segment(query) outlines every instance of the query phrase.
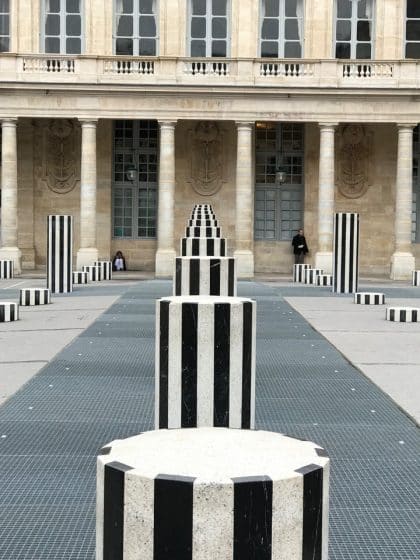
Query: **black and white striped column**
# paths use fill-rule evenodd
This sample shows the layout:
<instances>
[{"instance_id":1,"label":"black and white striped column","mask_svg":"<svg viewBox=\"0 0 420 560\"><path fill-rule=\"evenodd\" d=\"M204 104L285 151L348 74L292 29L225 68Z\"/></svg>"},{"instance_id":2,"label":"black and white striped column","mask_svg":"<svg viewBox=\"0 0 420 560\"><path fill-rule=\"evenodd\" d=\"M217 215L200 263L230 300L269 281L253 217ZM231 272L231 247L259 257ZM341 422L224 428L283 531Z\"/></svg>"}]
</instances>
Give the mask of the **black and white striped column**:
<instances>
[{"instance_id":1,"label":"black and white striped column","mask_svg":"<svg viewBox=\"0 0 420 560\"><path fill-rule=\"evenodd\" d=\"M20 290L20 306L28 306L45 305L51 303L51 293L49 289L39 288L26 288Z\"/></svg>"},{"instance_id":2,"label":"black and white striped column","mask_svg":"<svg viewBox=\"0 0 420 560\"><path fill-rule=\"evenodd\" d=\"M14 273L13 260L0 260L0 279L11 279L14 277Z\"/></svg>"},{"instance_id":3,"label":"black and white striped column","mask_svg":"<svg viewBox=\"0 0 420 560\"><path fill-rule=\"evenodd\" d=\"M323 274L323 270L318 268L309 268L304 271L305 278L304 282L307 284L316 284L316 277L322 274Z\"/></svg>"},{"instance_id":4,"label":"black and white striped column","mask_svg":"<svg viewBox=\"0 0 420 560\"><path fill-rule=\"evenodd\" d=\"M218 227L218 220L216 219L189 219L188 222L188 227Z\"/></svg>"},{"instance_id":5,"label":"black and white striped column","mask_svg":"<svg viewBox=\"0 0 420 560\"><path fill-rule=\"evenodd\" d=\"M189 238L181 238L181 256L227 256L227 244L225 238Z\"/></svg>"},{"instance_id":6,"label":"black and white striped column","mask_svg":"<svg viewBox=\"0 0 420 560\"><path fill-rule=\"evenodd\" d=\"M293 282L304 283L305 281L305 271L312 268L312 265L308 264L294 264L293 267Z\"/></svg>"},{"instance_id":7,"label":"black and white striped column","mask_svg":"<svg viewBox=\"0 0 420 560\"><path fill-rule=\"evenodd\" d=\"M177 257L175 260L175 275L173 285L174 295L178 296L185 295L236 296L236 267L235 258L231 257Z\"/></svg>"},{"instance_id":8,"label":"black and white striped column","mask_svg":"<svg viewBox=\"0 0 420 560\"><path fill-rule=\"evenodd\" d=\"M0 302L0 322L10 322L15 321L19 319L19 307L18 303L14 302L8 302L2 301L4 302Z\"/></svg>"},{"instance_id":9,"label":"black and white striped column","mask_svg":"<svg viewBox=\"0 0 420 560\"><path fill-rule=\"evenodd\" d=\"M385 297L384 293L362 292L356 292L354 295L354 303L364 305L380 305L385 304Z\"/></svg>"},{"instance_id":10,"label":"black and white striped column","mask_svg":"<svg viewBox=\"0 0 420 560\"><path fill-rule=\"evenodd\" d=\"M89 281L101 281L102 279L102 272L101 267L94 265L85 265L83 266L82 267L82 271L88 273L88 277Z\"/></svg>"},{"instance_id":11,"label":"black and white striped column","mask_svg":"<svg viewBox=\"0 0 420 560\"><path fill-rule=\"evenodd\" d=\"M48 222L47 261L47 286L51 291L51 293L66 293L72 291L72 257L73 243L72 216L66 215L48 215Z\"/></svg>"},{"instance_id":12,"label":"black and white striped column","mask_svg":"<svg viewBox=\"0 0 420 560\"><path fill-rule=\"evenodd\" d=\"M188 226L185 233L186 237L190 237L197 238L201 237L208 238L212 237L215 238L221 238L221 227L190 227Z\"/></svg>"},{"instance_id":13,"label":"black and white striped column","mask_svg":"<svg viewBox=\"0 0 420 560\"><path fill-rule=\"evenodd\" d=\"M329 460L324 450L312 442L298 440L276 433L263 431L199 428L187 430L159 430L112 442L102 449L97 461L97 505L96 560L123 560L146 559L171 560L181 559L200 560L328 560Z\"/></svg>"},{"instance_id":14,"label":"black and white striped column","mask_svg":"<svg viewBox=\"0 0 420 560\"><path fill-rule=\"evenodd\" d=\"M89 273L87 272L80 271L76 271L72 273L73 284L87 284L89 280Z\"/></svg>"},{"instance_id":15,"label":"black and white striped column","mask_svg":"<svg viewBox=\"0 0 420 560\"><path fill-rule=\"evenodd\" d=\"M386 320L393 322L420 322L420 308L402 307L391 307L386 309Z\"/></svg>"},{"instance_id":16,"label":"black and white striped column","mask_svg":"<svg viewBox=\"0 0 420 560\"><path fill-rule=\"evenodd\" d=\"M94 262L94 266L99 266L101 270L101 279L104 280L112 280L112 261L105 261L101 260L103 261L96 261Z\"/></svg>"},{"instance_id":17,"label":"black and white striped column","mask_svg":"<svg viewBox=\"0 0 420 560\"><path fill-rule=\"evenodd\" d=\"M155 428L168 428L206 426L217 426L237 428L253 428L255 415L255 354L256 302L242 298L204 296L166 297L157 301L156 322L155 405Z\"/></svg>"},{"instance_id":18,"label":"black and white striped column","mask_svg":"<svg viewBox=\"0 0 420 560\"><path fill-rule=\"evenodd\" d=\"M333 282L332 275L328 274L320 274L315 277L315 285L318 286L332 286Z\"/></svg>"},{"instance_id":19,"label":"black and white striped column","mask_svg":"<svg viewBox=\"0 0 420 560\"><path fill-rule=\"evenodd\" d=\"M333 269L333 292L338 293L353 293L357 291L358 285L359 245L359 214L355 213L336 213L334 219Z\"/></svg>"},{"instance_id":20,"label":"black and white striped column","mask_svg":"<svg viewBox=\"0 0 420 560\"><path fill-rule=\"evenodd\" d=\"M420 270L414 270L412 274L412 285L415 286L420 286Z\"/></svg>"}]
</instances>

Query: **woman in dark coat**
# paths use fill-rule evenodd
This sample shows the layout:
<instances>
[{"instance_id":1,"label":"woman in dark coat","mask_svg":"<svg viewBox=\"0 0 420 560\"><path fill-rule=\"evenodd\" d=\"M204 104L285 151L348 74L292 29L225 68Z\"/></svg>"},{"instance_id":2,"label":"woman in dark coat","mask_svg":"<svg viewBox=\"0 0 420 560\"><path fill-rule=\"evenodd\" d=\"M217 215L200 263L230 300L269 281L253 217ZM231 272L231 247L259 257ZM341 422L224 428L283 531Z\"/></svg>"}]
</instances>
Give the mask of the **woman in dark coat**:
<instances>
[{"instance_id":1,"label":"woman in dark coat","mask_svg":"<svg viewBox=\"0 0 420 560\"><path fill-rule=\"evenodd\" d=\"M293 238L292 242L293 250L295 257L295 264L300 264L304 263L305 254L309 252L304 234L303 229L299 229L298 233Z\"/></svg>"}]
</instances>

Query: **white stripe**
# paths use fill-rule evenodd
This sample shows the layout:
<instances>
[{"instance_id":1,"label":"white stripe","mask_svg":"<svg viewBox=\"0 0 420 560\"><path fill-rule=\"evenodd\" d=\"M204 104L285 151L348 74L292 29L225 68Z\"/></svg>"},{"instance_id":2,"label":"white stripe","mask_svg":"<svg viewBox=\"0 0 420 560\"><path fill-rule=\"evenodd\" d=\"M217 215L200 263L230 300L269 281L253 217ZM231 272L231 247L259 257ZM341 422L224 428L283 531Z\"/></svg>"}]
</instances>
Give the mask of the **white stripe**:
<instances>
[{"instance_id":1,"label":"white stripe","mask_svg":"<svg viewBox=\"0 0 420 560\"><path fill-rule=\"evenodd\" d=\"M197 427L206 426L213 426L214 402L214 306L206 305L198 305L197 345Z\"/></svg>"},{"instance_id":2,"label":"white stripe","mask_svg":"<svg viewBox=\"0 0 420 560\"><path fill-rule=\"evenodd\" d=\"M257 305L256 301L252 300L252 312L253 320L251 340L252 340L252 347L251 370L251 393L250 416L250 426L252 430L255 426L255 405L256 383L256 335Z\"/></svg>"},{"instance_id":3,"label":"white stripe","mask_svg":"<svg viewBox=\"0 0 420 560\"><path fill-rule=\"evenodd\" d=\"M350 276L350 250L352 241L351 222L350 224L351 214L346 212L346 219L345 242L345 247L343 248L345 252L345 293L350 292L352 288L352 284Z\"/></svg>"},{"instance_id":4,"label":"white stripe","mask_svg":"<svg viewBox=\"0 0 420 560\"><path fill-rule=\"evenodd\" d=\"M229 427L234 428L241 428L242 424L242 390L243 370L242 366L243 352L243 302L239 303L232 303L230 306L230 361L229 374L230 378L229 383Z\"/></svg>"},{"instance_id":5,"label":"white stripe","mask_svg":"<svg viewBox=\"0 0 420 560\"><path fill-rule=\"evenodd\" d=\"M199 287L199 291L200 295L210 295L210 259L200 259L200 272Z\"/></svg>"},{"instance_id":6,"label":"white stripe","mask_svg":"<svg viewBox=\"0 0 420 560\"><path fill-rule=\"evenodd\" d=\"M272 558L284 559L285 560L302 558L303 520L303 476L296 476L296 472L292 477L278 480L273 480L272 525Z\"/></svg>"},{"instance_id":7,"label":"white stripe","mask_svg":"<svg viewBox=\"0 0 420 560\"><path fill-rule=\"evenodd\" d=\"M190 262L189 260L185 261L182 258L181 263L181 295L187 295L190 293L189 278L189 274Z\"/></svg>"},{"instance_id":8,"label":"white stripe","mask_svg":"<svg viewBox=\"0 0 420 560\"><path fill-rule=\"evenodd\" d=\"M179 428L181 423L182 378L181 380L182 365L182 305L169 304L168 353L168 428Z\"/></svg>"},{"instance_id":9,"label":"white stripe","mask_svg":"<svg viewBox=\"0 0 420 560\"><path fill-rule=\"evenodd\" d=\"M159 374L160 368L160 300L156 300L155 311L155 429L159 429L159 407L160 385L160 378Z\"/></svg>"},{"instance_id":10,"label":"white stripe","mask_svg":"<svg viewBox=\"0 0 420 560\"><path fill-rule=\"evenodd\" d=\"M154 479L143 477L134 472L129 471L125 473L124 482L124 523L123 540L124 560L153 560L154 524ZM101 491L103 494L103 486Z\"/></svg>"}]
</instances>

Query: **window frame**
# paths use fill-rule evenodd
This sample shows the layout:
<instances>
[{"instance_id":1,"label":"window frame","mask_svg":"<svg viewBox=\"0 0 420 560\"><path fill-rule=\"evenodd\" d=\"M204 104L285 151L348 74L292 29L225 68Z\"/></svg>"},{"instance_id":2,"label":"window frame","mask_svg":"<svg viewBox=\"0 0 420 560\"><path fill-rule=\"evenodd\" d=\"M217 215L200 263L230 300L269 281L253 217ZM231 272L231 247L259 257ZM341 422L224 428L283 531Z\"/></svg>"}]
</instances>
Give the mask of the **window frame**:
<instances>
[{"instance_id":1,"label":"window frame","mask_svg":"<svg viewBox=\"0 0 420 560\"><path fill-rule=\"evenodd\" d=\"M49 0L42 0L41 5L41 20L40 39L41 43L40 48L40 52L54 56L79 56L84 54L85 50L85 7L86 3L85 0L79 0L79 11L81 23L80 36L70 36L63 32L66 27L66 16L68 13L66 10L66 0L60 0L60 9L59 13L60 23L60 34L58 35L60 43L60 49L58 53L48 52L46 49L46 41L47 37L56 37L46 34L46 19L48 13L46 9L46 2ZM71 38L74 37L80 37L80 53L67 53L66 42L67 38Z\"/></svg>"},{"instance_id":2,"label":"window frame","mask_svg":"<svg viewBox=\"0 0 420 560\"><path fill-rule=\"evenodd\" d=\"M113 54L116 56L151 57L155 57L159 56L160 40L159 27L159 0L152 0L154 5L154 14L146 14L149 15L154 15L155 18L156 34L154 38L155 44L155 55L147 55L139 54L140 48L139 49L141 39L151 39L151 37L141 37L139 33L139 21L140 17L139 4L139 0L133 0L133 11L131 15L133 20L133 33L131 37L117 37L117 4L118 0L113 0ZM118 38L131 38L133 42L133 54L117 54L116 44Z\"/></svg>"},{"instance_id":3,"label":"window frame","mask_svg":"<svg viewBox=\"0 0 420 560\"><path fill-rule=\"evenodd\" d=\"M232 0L226 0L226 56L212 56L211 51L213 38L211 34L212 22L212 17L222 17L220 16L213 16L213 0L206 0L206 14L205 18L206 22L206 35L204 39L205 40L206 54L202 56L191 55L191 44L192 40L191 33L191 25L193 14L193 8L192 4L193 0L188 0L187 35L186 33L187 38L188 52L187 56L193 58L230 58L231 54L231 20Z\"/></svg>"},{"instance_id":4,"label":"window frame","mask_svg":"<svg viewBox=\"0 0 420 560\"><path fill-rule=\"evenodd\" d=\"M286 17L286 0L277 0L279 5L279 15L277 19L279 23L279 38L277 39L278 51L278 57L262 56L262 47L263 7L265 0L260 0L259 5L259 33L258 40L259 58L298 59L304 58L305 36L305 0L301 0L302 4L301 29L301 37L300 41L292 41L300 44L301 53L300 57L285 57L286 30L285 27L286 23L286 19L295 19L299 22L299 17L294 18ZM270 19L275 19L275 17L270 16Z\"/></svg>"},{"instance_id":5,"label":"window frame","mask_svg":"<svg viewBox=\"0 0 420 560\"><path fill-rule=\"evenodd\" d=\"M418 41L407 41L407 25L408 21L419 21L420 23L420 15L419 18L408 18L408 1L410 0L406 0L405 3L404 25L403 46L403 59L410 60L416 60L420 57L407 57L406 51L407 45L408 44L418 44L419 46L419 51L420 49L420 36Z\"/></svg>"},{"instance_id":6,"label":"window frame","mask_svg":"<svg viewBox=\"0 0 420 560\"><path fill-rule=\"evenodd\" d=\"M371 55L369 59L356 57L356 51L358 42L357 39L357 21L368 21L370 20L359 19L357 15L357 6L358 0L350 0L352 4L351 30L350 49L350 58L337 58L336 51L337 43L343 42L345 41L337 41L338 6L338 0L334 0L334 14L333 37L333 48L332 57L336 60L375 60L375 48L376 26L376 8L377 4L376 0L371 0L372 4L372 16L371 20L372 24L371 31L371 38L370 42L371 48ZM366 41L360 41L360 43L369 43Z\"/></svg>"},{"instance_id":7,"label":"window frame","mask_svg":"<svg viewBox=\"0 0 420 560\"><path fill-rule=\"evenodd\" d=\"M0 12L0 16L5 17L7 17L8 21L7 23L8 25L8 35L4 34L0 35L1 40L2 39L7 39L8 43L8 48L4 50L0 48L0 53L4 53L11 52L11 4L12 0L9 0L8 8L8 12Z\"/></svg>"}]
</instances>

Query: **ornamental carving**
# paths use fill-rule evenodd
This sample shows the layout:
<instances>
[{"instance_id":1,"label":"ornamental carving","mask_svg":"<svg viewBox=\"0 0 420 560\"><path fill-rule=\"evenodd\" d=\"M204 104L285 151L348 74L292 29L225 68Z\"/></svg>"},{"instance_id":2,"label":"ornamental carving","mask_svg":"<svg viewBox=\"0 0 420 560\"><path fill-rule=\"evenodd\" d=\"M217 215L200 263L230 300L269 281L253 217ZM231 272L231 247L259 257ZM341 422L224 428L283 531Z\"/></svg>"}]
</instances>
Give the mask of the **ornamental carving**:
<instances>
[{"instance_id":1,"label":"ornamental carving","mask_svg":"<svg viewBox=\"0 0 420 560\"><path fill-rule=\"evenodd\" d=\"M356 124L351 124L340 128L338 136L336 173L338 189L342 195L348 198L359 198L365 194L370 184L372 151L372 134L366 131L362 125Z\"/></svg>"},{"instance_id":2,"label":"ornamental carving","mask_svg":"<svg viewBox=\"0 0 420 560\"><path fill-rule=\"evenodd\" d=\"M223 135L220 131L216 123L209 121L201 121L197 125L190 133L191 173L189 181L196 192L201 195L209 196L214 194L219 191L223 183L224 169L223 140Z\"/></svg>"}]
</instances>

